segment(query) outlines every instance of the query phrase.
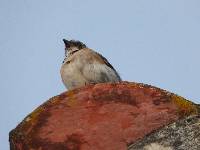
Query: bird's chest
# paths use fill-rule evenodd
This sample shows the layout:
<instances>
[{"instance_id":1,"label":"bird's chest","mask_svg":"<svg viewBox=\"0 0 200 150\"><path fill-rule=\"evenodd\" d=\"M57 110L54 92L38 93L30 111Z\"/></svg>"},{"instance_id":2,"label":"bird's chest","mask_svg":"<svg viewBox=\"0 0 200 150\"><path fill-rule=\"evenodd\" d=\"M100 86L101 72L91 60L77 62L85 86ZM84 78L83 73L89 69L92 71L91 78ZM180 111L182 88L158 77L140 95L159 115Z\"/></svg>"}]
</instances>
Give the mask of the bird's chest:
<instances>
[{"instance_id":1,"label":"bird's chest","mask_svg":"<svg viewBox=\"0 0 200 150\"><path fill-rule=\"evenodd\" d=\"M80 62L72 60L68 59L70 60L66 60L66 62L62 65L61 70L61 76L65 78L65 77L67 78L71 78L79 74L80 74L80 69L81 67Z\"/></svg>"},{"instance_id":2,"label":"bird's chest","mask_svg":"<svg viewBox=\"0 0 200 150\"><path fill-rule=\"evenodd\" d=\"M85 79L82 74L81 70L83 70L80 68L83 68L83 64L78 59L74 60L72 59L68 59L68 61L67 59L63 65L62 64L61 71L61 77L66 87L70 88L71 87L76 87L80 85L80 86L84 85L86 81L85 80Z\"/></svg>"}]
</instances>

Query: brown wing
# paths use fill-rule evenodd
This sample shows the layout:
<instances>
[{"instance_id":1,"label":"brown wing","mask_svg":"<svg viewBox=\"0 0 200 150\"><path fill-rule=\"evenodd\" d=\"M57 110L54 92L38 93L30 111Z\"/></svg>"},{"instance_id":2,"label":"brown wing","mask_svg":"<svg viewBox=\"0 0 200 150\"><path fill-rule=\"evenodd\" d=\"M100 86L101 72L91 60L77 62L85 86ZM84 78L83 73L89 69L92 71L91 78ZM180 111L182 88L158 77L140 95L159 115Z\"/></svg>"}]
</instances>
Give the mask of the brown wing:
<instances>
[{"instance_id":1,"label":"brown wing","mask_svg":"<svg viewBox=\"0 0 200 150\"><path fill-rule=\"evenodd\" d=\"M121 80L120 76L119 75L115 69L108 61L105 57L98 53L94 51L94 52L97 56L101 58L101 61L102 59L104 63L112 69L113 69L120 80Z\"/></svg>"},{"instance_id":2,"label":"brown wing","mask_svg":"<svg viewBox=\"0 0 200 150\"><path fill-rule=\"evenodd\" d=\"M108 61L105 57L100 54L96 52L94 53L99 56L107 66L109 66L111 69L116 70L114 68Z\"/></svg>"}]
</instances>

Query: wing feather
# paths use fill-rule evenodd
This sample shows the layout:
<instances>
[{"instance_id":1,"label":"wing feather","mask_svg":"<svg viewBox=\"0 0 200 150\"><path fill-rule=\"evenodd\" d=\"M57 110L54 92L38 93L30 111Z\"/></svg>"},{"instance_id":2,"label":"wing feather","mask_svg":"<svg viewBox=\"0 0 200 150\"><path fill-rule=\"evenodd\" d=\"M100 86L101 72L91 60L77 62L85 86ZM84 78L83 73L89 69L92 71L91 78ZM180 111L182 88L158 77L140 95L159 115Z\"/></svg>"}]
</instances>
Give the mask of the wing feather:
<instances>
[{"instance_id":1,"label":"wing feather","mask_svg":"<svg viewBox=\"0 0 200 150\"><path fill-rule=\"evenodd\" d=\"M115 69L109 62L106 58L97 52L95 52L96 54L97 55L103 60L105 64L113 70L114 70L114 71L121 82L121 79L118 73Z\"/></svg>"},{"instance_id":2,"label":"wing feather","mask_svg":"<svg viewBox=\"0 0 200 150\"><path fill-rule=\"evenodd\" d=\"M88 61L94 62L95 61L99 63L99 65L91 63L91 64L84 67L83 71L83 75L86 77L90 77L90 79L95 80L99 79L99 80L107 82L117 81L121 81L121 79L119 75L112 65L111 65L105 57L98 53L90 49L87 49L88 55L90 55L90 57L88 57ZM89 76L89 74L93 74L93 76Z\"/></svg>"}]
</instances>

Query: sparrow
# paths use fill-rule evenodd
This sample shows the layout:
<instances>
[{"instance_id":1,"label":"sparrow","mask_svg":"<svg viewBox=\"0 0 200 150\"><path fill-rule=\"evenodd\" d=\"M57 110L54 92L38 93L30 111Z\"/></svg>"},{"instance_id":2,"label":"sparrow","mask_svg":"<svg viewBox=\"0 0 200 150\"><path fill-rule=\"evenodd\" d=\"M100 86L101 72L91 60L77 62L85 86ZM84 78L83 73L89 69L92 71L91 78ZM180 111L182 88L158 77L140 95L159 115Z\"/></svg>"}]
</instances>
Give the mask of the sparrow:
<instances>
[{"instance_id":1,"label":"sparrow","mask_svg":"<svg viewBox=\"0 0 200 150\"><path fill-rule=\"evenodd\" d=\"M60 71L62 80L65 86L68 90L70 90L81 87L86 85L93 84L109 82L113 83L122 81L119 75L112 65L109 63L107 59L100 54L89 48L86 45L79 41L73 40L68 41L70 40L63 39L63 41L65 45L65 57L62 65Z\"/></svg>"}]
</instances>

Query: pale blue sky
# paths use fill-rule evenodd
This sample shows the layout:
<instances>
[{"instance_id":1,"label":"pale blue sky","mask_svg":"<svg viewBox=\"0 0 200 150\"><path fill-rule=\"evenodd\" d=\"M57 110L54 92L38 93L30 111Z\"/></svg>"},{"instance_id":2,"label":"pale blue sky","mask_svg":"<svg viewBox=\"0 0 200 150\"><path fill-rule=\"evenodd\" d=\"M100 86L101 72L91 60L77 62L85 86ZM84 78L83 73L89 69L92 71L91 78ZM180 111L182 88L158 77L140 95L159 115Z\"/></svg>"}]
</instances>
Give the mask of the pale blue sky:
<instances>
[{"instance_id":1,"label":"pale blue sky","mask_svg":"<svg viewBox=\"0 0 200 150\"><path fill-rule=\"evenodd\" d=\"M95 49L107 58L119 72L123 80L139 82L150 84L170 91L178 94L195 102L200 103L200 93L199 89L200 81L200 23L200 0L106 0L42 0L0 0L0 96L0 150L9 150L8 139L8 132L16 126L28 113L51 97L64 91L65 89L61 81L59 71L64 55L64 46L62 42L62 38L82 40L89 47Z\"/></svg>"}]
</instances>

